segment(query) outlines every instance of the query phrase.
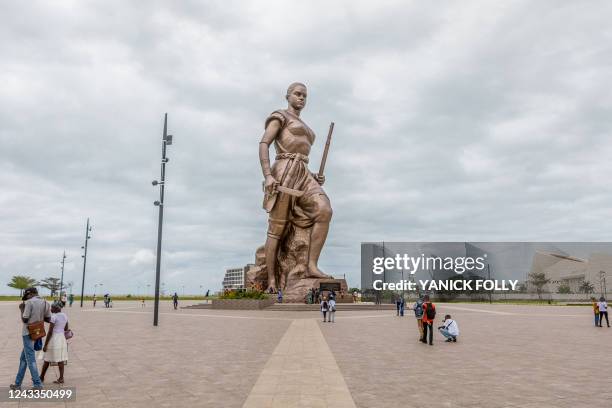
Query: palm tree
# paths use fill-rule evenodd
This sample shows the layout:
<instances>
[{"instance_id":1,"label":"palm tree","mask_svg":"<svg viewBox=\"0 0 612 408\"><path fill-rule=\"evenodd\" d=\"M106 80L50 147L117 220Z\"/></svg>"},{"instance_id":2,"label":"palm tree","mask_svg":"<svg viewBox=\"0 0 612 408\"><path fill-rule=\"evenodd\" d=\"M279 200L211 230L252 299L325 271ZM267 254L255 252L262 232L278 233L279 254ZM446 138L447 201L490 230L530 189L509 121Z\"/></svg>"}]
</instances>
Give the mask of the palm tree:
<instances>
[{"instance_id":1,"label":"palm tree","mask_svg":"<svg viewBox=\"0 0 612 408\"><path fill-rule=\"evenodd\" d=\"M23 293L23 290L30 287L37 286L37 281L34 279L27 276L16 275L12 277L12 281L8 283L7 286L20 290L20 297Z\"/></svg>"},{"instance_id":2,"label":"palm tree","mask_svg":"<svg viewBox=\"0 0 612 408\"><path fill-rule=\"evenodd\" d=\"M51 297L53 297L56 291L57 292L60 288L60 279L58 278L53 277L49 277L39 282L39 286L49 289L51 292Z\"/></svg>"},{"instance_id":3,"label":"palm tree","mask_svg":"<svg viewBox=\"0 0 612 408\"><path fill-rule=\"evenodd\" d=\"M588 281L584 280L586 281L583 281L579 288L579 290L580 292L588 295L588 294L593 293L595 289L593 285Z\"/></svg>"}]
</instances>

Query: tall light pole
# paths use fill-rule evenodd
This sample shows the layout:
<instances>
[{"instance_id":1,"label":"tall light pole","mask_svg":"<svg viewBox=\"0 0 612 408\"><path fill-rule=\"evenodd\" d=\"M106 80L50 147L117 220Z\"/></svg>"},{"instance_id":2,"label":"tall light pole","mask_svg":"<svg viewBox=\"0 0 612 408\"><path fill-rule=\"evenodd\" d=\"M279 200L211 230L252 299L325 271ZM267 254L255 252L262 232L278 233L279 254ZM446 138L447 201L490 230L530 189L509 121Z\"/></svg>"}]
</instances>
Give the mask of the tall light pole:
<instances>
[{"instance_id":1,"label":"tall light pole","mask_svg":"<svg viewBox=\"0 0 612 408\"><path fill-rule=\"evenodd\" d=\"M62 256L61 267L61 277L60 282L59 299L61 303L62 298L63 280L64 274L65 260L66 258L65 249Z\"/></svg>"},{"instance_id":2,"label":"tall light pole","mask_svg":"<svg viewBox=\"0 0 612 408\"><path fill-rule=\"evenodd\" d=\"M163 217L164 199L165 177L165 170L168 159L166 156L166 147L172 144L172 135L167 135L167 113L165 113L164 122L162 142L161 176L160 181L154 180L152 183L153 186L160 185L160 200L153 203L159 208L158 227L157 257L156 264L155 296L154 307L154 318L153 325L158 326L159 305L160 285L160 271L161 255L162 235Z\"/></svg>"},{"instance_id":3,"label":"tall light pole","mask_svg":"<svg viewBox=\"0 0 612 408\"><path fill-rule=\"evenodd\" d=\"M85 241L84 245L80 248L85 250L83 256L82 254L83 261L82 284L80 307L83 307L84 293L85 280L86 264L87 256L88 240L91 238L90 233L92 229L89 222L89 218L87 218L86 228Z\"/></svg>"}]
</instances>

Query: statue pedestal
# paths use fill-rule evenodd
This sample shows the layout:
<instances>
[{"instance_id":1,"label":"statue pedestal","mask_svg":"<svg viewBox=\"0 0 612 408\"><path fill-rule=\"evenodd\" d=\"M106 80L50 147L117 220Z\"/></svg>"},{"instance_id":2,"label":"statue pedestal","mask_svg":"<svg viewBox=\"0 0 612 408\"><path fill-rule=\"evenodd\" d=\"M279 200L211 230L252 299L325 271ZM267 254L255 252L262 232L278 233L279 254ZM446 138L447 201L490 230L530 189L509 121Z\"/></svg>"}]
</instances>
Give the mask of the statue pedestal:
<instances>
[{"instance_id":1,"label":"statue pedestal","mask_svg":"<svg viewBox=\"0 0 612 408\"><path fill-rule=\"evenodd\" d=\"M323 278L307 278L307 265L310 236L310 230L291 225L289 231L282 241L277 259L277 276L285 275L286 279L285 287L281 288L283 295L283 302L292 303L305 303L306 297L309 290L314 288L318 290L329 291L333 289L336 293L336 302L352 302L352 297L348 292L348 287L345 279ZM267 287L268 276L265 261L264 246L257 248L255 259L255 266L248 270L246 280L246 286L263 290ZM342 290L343 297L339 296Z\"/></svg>"},{"instance_id":2,"label":"statue pedestal","mask_svg":"<svg viewBox=\"0 0 612 408\"><path fill-rule=\"evenodd\" d=\"M311 289L317 289L323 296L327 296L332 289L335 291L337 303L341 301L346 302L352 302L352 298L348 293L348 287L345 279L337 279L325 278L321 279L315 278L303 278L301 279L287 282L286 288L283 292L283 302L294 303L305 303L308 292Z\"/></svg>"}]
</instances>

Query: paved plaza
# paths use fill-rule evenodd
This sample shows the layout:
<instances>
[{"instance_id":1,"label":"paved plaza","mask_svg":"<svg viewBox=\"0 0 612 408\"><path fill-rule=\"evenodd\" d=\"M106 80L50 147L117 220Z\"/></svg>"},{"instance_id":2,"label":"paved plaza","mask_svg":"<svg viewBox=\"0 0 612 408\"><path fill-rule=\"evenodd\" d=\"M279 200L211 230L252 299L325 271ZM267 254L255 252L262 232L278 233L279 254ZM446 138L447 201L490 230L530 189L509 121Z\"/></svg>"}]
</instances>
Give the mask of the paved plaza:
<instances>
[{"instance_id":1,"label":"paved plaza","mask_svg":"<svg viewBox=\"0 0 612 408\"><path fill-rule=\"evenodd\" d=\"M0 403L8 407L45 406L98 407L364 407L430 407L434 408L495 407L567 408L608 406L611 400L612 329L592 327L591 309L587 307L527 306L477 304L438 304L438 318L449 312L459 322L461 335L457 343L449 344L436 332L433 347L417 342L417 327L411 312L401 319L392 311L338 311L336 323L322 323L317 312L196 310L173 310L170 303L162 303L159 327L152 327L152 303L143 308L136 302L115 302L114 309L66 307L75 336L69 347L70 361L65 373L66 385L77 389L77 401L69 403ZM20 350L20 326L16 302L1 302L0 321L3 328L0 346L0 380L4 386L14 381ZM58 375L55 369L46 376L49 383ZM31 385L28 372L23 386Z\"/></svg>"}]
</instances>

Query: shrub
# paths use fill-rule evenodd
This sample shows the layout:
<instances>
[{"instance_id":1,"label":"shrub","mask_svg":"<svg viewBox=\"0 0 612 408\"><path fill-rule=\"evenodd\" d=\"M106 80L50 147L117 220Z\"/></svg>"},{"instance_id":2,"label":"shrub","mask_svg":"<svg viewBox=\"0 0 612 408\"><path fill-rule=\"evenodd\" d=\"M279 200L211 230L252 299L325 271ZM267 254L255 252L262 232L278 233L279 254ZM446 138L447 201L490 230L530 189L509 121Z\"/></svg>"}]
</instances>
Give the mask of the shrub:
<instances>
[{"instance_id":1,"label":"shrub","mask_svg":"<svg viewBox=\"0 0 612 408\"><path fill-rule=\"evenodd\" d=\"M567 294L571 293L571 289L569 285L567 284L559 284L557 292L560 294Z\"/></svg>"},{"instance_id":2,"label":"shrub","mask_svg":"<svg viewBox=\"0 0 612 408\"><path fill-rule=\"evenodd\" d=\"M233 290L225 293L219 296L219 299L267 299L268 295L261 291L257 290Z\"/></svg>"}]
</instances>

